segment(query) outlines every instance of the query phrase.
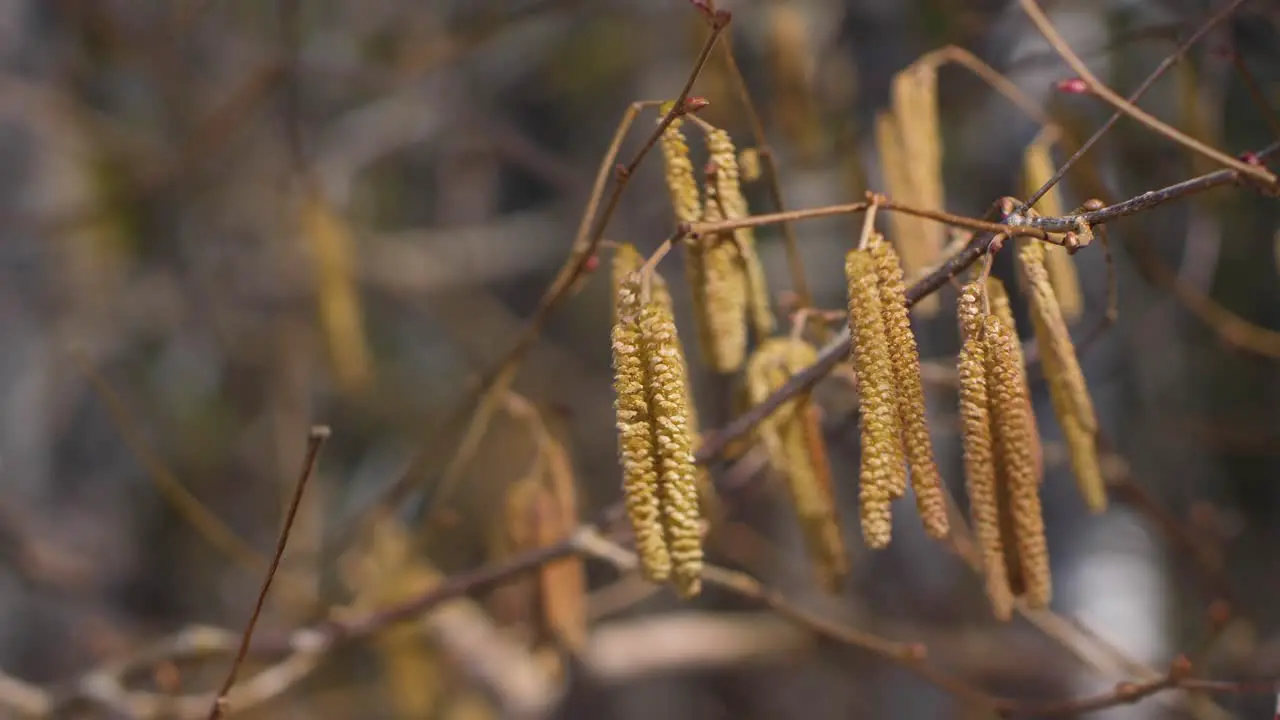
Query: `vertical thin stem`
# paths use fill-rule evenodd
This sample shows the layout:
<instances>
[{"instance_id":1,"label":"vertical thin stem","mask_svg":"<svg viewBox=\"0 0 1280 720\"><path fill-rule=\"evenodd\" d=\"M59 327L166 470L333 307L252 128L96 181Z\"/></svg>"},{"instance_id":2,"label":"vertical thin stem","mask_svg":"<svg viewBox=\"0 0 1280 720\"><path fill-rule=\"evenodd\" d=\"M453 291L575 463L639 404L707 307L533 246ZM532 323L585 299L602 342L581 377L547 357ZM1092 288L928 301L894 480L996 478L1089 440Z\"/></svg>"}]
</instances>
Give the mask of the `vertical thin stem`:
<instances>
[{"instance_id":1,"label":"vertical thin stem","mask_svg":"<svg viewBox=\"0 0 1280 720\"><path fill-rule=\"evenodd\" d=\"M210 709L208 720L219 720L228 706L227 696L234 685L240 667L247 656L254 629L287 544L289 535L308 482L313 472L320 449L331 432L327 426L313 426L309 433L306 453L290 504L278 539L276 548L261 586L253 609L242 636L240 644L232 665Z\"/></svg>"}]
</instances>

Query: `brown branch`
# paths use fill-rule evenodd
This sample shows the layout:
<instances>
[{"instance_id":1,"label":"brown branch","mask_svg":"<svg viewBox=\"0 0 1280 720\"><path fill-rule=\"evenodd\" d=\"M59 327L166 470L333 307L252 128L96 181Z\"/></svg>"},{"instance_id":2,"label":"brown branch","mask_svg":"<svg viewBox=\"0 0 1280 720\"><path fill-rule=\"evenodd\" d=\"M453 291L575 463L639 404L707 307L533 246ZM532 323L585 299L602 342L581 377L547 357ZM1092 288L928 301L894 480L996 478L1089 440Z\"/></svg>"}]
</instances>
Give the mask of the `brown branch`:
<instances>
[{"instance_id":1,"label":"brown branch","mask_svg":"<svg viewBox=\"0 0 1280 720\"><path fill-rule=\"evenodd\" d=\"M477 387L459 406L460 412L450 413L449 426L464 423L466 428L441 481L434 488L436 502L447 496L478 444L492 416L524 357L533 346L547 321L558 305L575 291L598 247L630 179L673 120L705 106L705 100L689 97L692 87L707 61L718 39L729 24L731 17L727 12L717 12L711 23L711 30L681 90L671 107L628 163L611 168L610 164L639 109L651 103L634 103L628 109L600 166L594 186L568 258L546 291L518 337L492 371L482 377ZM398 504L417 483L426 463L438 454L425 447L413 460L403 477L375 502L375 506ZM614 177L613 187L597 219L596 211L611 169ZM478 398L478 404L464 422L460 417Z\"/></svg>"},{"instance_id":2,"label":"brown branch","mask_svg":"<svg viewBox=\"0 0 1280 720\"><path fill-rule=\"evenodd\" d=\"M1020 5L1044 37L1063 60L1080 78L1092 93L1129 117L1155 132L1266 186L1277 187L1277 177L1265 169L1234 158L1191 137L1135 106L1114 92L1094 75L1060 35L1034 0L1019 0ZM1236 5L1243 0L1234 0Z\"/></svg>"},{"instance_id":3,"label":"brown branch","mask_svg":"<svg viewBox=\"0 0 1280 720\"><path fill-rule=\"evenodd\" d=\"M1244 0L1232 0L1211 16L1203 23L1167 57L1153 71L1127 98L1128 103L1136 103L1155 83L1164 73L1178 62L1190 48L1214 27L1233 13ZM1118 109L1072 154L1070 158L1023 203L1017 212L1024 213L1060 181L1065 175L1114 125L1124 113Z\"/></svg>"},{"instance_id":4,"label":"brown branch","mask_svg":"<svg viewBox=\"0 0 1280 720\"><path fill-rule=\"evenodd\" d=\"M762 120L738 65L732 44L732 33L723 37L723 55L733 85L745 114L755 144L764 166L764 173L771 202L777 211L782 212L786 209L779 179L779 174L775 154L766 137ZM799 249L799 243L793 227L784 221L781 225L789 273L793 287L801 307L809 307L813 301Z\"/></svg>"},{"instance_id":5,"label":"brown branch","mask_svg":"<svg viewBox=\"0 0 1280 720\"><path fill-rule=\"evenodd\" d=\"M284 522L280 532L276 548L258 594L254 607L244 630L238 650L231 667L209 711L208 720L218 720L228 707L228 694L235 682L239 668L247 656L254 629L263 607L272 582L286 548L290 532L310 477L313 472L320 449L330 434L330 428L323 426L314 426L309 432L307 449L302 466Z\"/></svg>"}]
</instances>

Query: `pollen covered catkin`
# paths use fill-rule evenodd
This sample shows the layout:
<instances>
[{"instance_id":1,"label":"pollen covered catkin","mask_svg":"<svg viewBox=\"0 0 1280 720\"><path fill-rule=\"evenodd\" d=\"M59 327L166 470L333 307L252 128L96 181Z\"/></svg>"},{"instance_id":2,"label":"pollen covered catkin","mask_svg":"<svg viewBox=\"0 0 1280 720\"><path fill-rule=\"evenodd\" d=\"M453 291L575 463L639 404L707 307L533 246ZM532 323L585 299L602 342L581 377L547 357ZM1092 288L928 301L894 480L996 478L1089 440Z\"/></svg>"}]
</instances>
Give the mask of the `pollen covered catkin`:
<instances>
[{"instance_id":1,"label":"pollen covered catkin","mask_svg":"<svg viewBox=\"0 0 1280 720\"><path fill-rule=\"evenodd\" d=\"M959 406L962 428L964 466L971 520L981 552L986 592L995 616L1001 620L1009 620L1012 615L1014 598L1007 573L1000 524L999 501L986 372L986 349L983 336L984 300L982 283L974 282L963 287L958 303L958 317L963 341L958 364L959 386Z\"/></svg>"},{"instance_id":2,"label":"pollen covered catkin","mask_svg":"<svg viewBox=\"0 0 1280 720\"><path fill-rule=\"evenodd\" d=\"M1079 277L1072 256L1064 247L1054 245L1045 249L1045 265L1051 285L1057 295L1064 318L1075 321L1082 314L1084 303ZM1053 177L1055 170L1051 154L1053 135L1046 129L1025 149L1023 170L1024 182L1028 196L1038 190L1041 185ZM1040 215L1059 217L1066 214L1058 186L1049 190L1037 203Z\"/></svg>"},{"instance_id":3,"label":"pollen covered catkin","mask_svg":"<svg viewBox=\"0 0 1280 720\"><path fill-rule=\"evenodd\" d=\"M826 449L814 408L807 394L787 401L760 423L757 432L768 454L771 466L785 478L809 554L815 564L824 587L835 591L847 575L849 567L832 492ZM751 402L757 405L783 385L795 374L817 361L817 352L812 345L800 339L783 337L768 340L753 354L746 367L746 384Z\"/></svg>"},{"instance_id":4,"label":"pollen covered catkin","mask_svg":"<svg viewBox=\"0 0 1280 720\"><path fill-rule=\"evenodd\" d=\"M1013 334L1014 338L1018 337L1015 318L1005 286L998 278L988 276L986 288L990 312L1005 324ZM1028 416L1032 429L1031 433L1033 445L1032 452L1036 465L1036 474L1042 483L1044 477L1043 454L1038 426L1031 398L1029 379L1024 393L1028 404ZM1017 362L1025 369L1026 363L1022 346L1019 341L1015 346Z\"/></svg>"},{"instance_id":5,"label":"pollen covered catkin","mask_svg":"<svg viewBox=\"0 0 1280 720\"><path fill-rule=\"evenodd\" d=\"M676 117L664 129L659 143L664 162L664 177L677 222L696 222L702 218L702 205L696 177L689 155L689 149L682 130L683 118Z\"/></svg>"},{"instance_id":6,"label":"pollen covered catkin","mask_svg":"<svg viewBox=\"0 0 1280 720\"><path fill-rule=\"evenodd\" d=\"M749 317L757 340L763 340L773 333L776 323L771 306L765 273L757 251L754 230L750 228L739 228L733 231L733 236L742 260L747 287L746 292ZM706 141L711 161L716 165L715 180L716 191L725 219L734 220L747 217L750 213L746 199L741 190L741 175L733 142L727 131L720 129L713 129L707 132Z\"/></svg>"},{"instance_id":7,"label":"pollen covered catkin","mask_svg":"<svg viewBox=\"0 0 1280 720\"><path fill-rule=\"evenodd\" d=\"M615 250L612 268L614 303L614 323L618 321L618 298L622 283L629 273L638 271L643 265L645 260L633 245L626 243L618 243ZM718 517L723 513L706 467L698 466L699 497L703 516L709 518ZM652 299L668 308L674 308L666 282L659 274L655 273L650 278L650 291ZM688 382L686 403L694 439L693 448L696 453L702 442L694 397L692 391L692 384ZM678 354L685 364L685 372L687 377L687 355L678 336L675 341Z\"/></svg>"},{"instance_id":8,"label":"pollen covered catkin","mask_svg":"<svg viewBox=\"0 0 1280 720\"><path fill-rule=\"evenodd\" d=\"M720 373L731 373L740 369L745 359L747 343L746 315L747 309L747 279L741 256L732 238L717 234L706 234L686 244L686 272L691 288L701 356L710 368ZM723 220L724 216L715 183L707 183L707 200L702 220L712 222Z\"/></svg>"},{"instance_id":9,"label":"pollen covered catkin","mask_svg":"<svg viewBox=\"0 0 1280 720\"><path fill-rule=\"evenodd\" d=\"M643 575L652 582L664 582L671 574L671 564L659 495L659 479L648 393L646 352L641 343L639 273L632 273L623 280L617 295L619 318L612 331L616 423L619 435L619 455L623 473L624 499L635 537L636 550Z\"/></svg>"},{"instance_id":10,"label":"pollen covered catkin","mask_svg":"<svg viewBox=\"0 0 1280 720\"><path fill-rule=\"evenodd\" d=\"M904 276L898 254L878 232L870 240L868 248L875 262L880 301L894 378L897 386L897 413L918 511L928 535L938 539L946 537L949 531L945 492L935 460L928 425L918 349L911 327L905 292Z\"/></svg>"},{"instance_id":11,"label":"pollen covered catkin","mask_svg":"<svg viewBox=\"0 0 1280 720\"><path fill-rule=\"evenodd\" d=\"M649 401L659 478L659 497L665 534L672 566L671 581L682 597L692 597L700 592L703 554L701 517L699 509L697 478L693 453L693 435L689 417L687 381L685 366L677 348L677 331L670 308L650 301L641 307L639 323L643 354L648 362L649 382Z\"/></svg>"},{"instance_id":12,"label":"pollen covered catkin","mask_svg":"<svg viewBox=\"0 0 1280 720\"><path fill-rule=\"evenodd\" d=\"M1013 524L1027 602L1032 607L1046 607L1051 598L1052 588L1046 538L1039 492L1040 484L1031 450L1029 407L1025 395L1024 368L1018 363L1014 346L1018 343L1009 328L992 314L984 318L983 328L986 354L988 392L999 477L1006 481L1009 511Z\"/></svg>"},{"instance_id":13,"label":"pollen covered catkin","mask_svg":"<svg viewBox=\"0 0 1280 720\"><path fill-rule=\"evenodd\" d=\"M849 299L849 320L852 345L851 358L859 383L861 451L860 484L861 518L863 535L870 548L887 547L891 539L891 502L905 492L906 471L897 412L897 393L880 300L875 261L867 251L854 249L846 256L846 275Z\"/></svg>"},{"instance_id":14,"label":"pollen covered catkin","mask_svg":"<svg viewBox=\"0 0 1280 720\"><path fill-rule=\"evenodd\" d=\"M1093 513L1106 511L1108 500L1096 448L1097 421L1092 401L1069 334L1044 264L1044 246L1038 242L1030 242L1019 250L1019 260L1027 285L1034 330L1041 350L1042 364L1056 416L1062 429L1078 488L1086 504Z\"/></svg>"}]
</instances>

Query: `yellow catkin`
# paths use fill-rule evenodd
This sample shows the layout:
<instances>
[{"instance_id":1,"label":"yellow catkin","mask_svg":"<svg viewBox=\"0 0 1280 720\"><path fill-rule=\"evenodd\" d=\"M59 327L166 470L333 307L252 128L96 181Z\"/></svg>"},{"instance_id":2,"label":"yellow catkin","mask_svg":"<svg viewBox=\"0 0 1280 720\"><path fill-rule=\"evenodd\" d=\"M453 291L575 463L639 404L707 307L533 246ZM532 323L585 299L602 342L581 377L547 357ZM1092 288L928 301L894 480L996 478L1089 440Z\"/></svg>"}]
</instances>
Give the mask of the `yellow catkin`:
<instances>
[{"instance_id":1,"label":"yellow catkin","mask_svg":"<svg viewBox=\"0 0 1280 720\"><path fill-rule=\"evenodd\" d=\"M746 339L745 317L746 287L737 250L733 242L723 242L720 236L712 235L693 239L686 244L686 271L691 287L701 356L712 369L724 373L733 372L740 368L745 357ZM683 121L678 117L664 129L659 145L664 159L664 176L676 220L680 222L715 221L725 218L713 188L709 186L705 212L682 126Z\"/></svg>"},{"instance_id":2,"label":"yellow catkin","mask_svg":"<svg viewBox=\"0 0 1280 720\"><path fill-rule=\"evenodd\" d=\"M959 405L962 429L964 466L971 521L982 554L985 588L995 616L1006 621L1012 616L1014 598L1007 575L1000 523L999 502L986 373L986 351L982 333L984 310L983 286L979 283L972 283L963 287L958 303L958 317L963 341L958 364L959 386Z\"/></svg>"},{"instance_id":3,"label":"yellow catkin","mask_svg":"<svg viewBox=\"0 0 1280 720\"><path fill-rule=\"evenodd\" d=\"M878 288L875 261L866 250L852 250L846 257L846 277L848 284L850 327L852 343L851 359L859 384L861 451L860 490L862 531L869 548L884 548L891 540L891 501L905 492L906 470L897 411L896 385L887 341Z\"/></svg>"},{"instance_id":4,"label":"yellow catkin","mask_svg":"<svg viewBox=\"0 0 1280 720\"><path fill-rule=\"evenodd\" d=\"M703 553L702 546L702 527L698 496L697 477L693 453L693 435L689 417L687 381L684 359L679 355L677 331L670 308L651 301L642 305L640 323L643 353L648 365L649 403L658 468L662 519L672 564L671 579L678 593L685 598L700 592Z\"/></svg>"},{"instance_id":5,"label":"yellow catkin","mask_svg":"<svg viewBox=\"0 0 1280 720\"><path fill-rule=\"evenodd\" d=\"M1030 242L1019 250L1020 267L1026 280L1033 325L1041 353L1043 368L1056 416L1062 429L1078 488L1086 504L1092 512L1099 513L1106 510L1108 502L1096 449L1097 419L1088 389L1044 263L1044 247L1040 242Z\"/></svg>"},{"instance_id":6,"label":"yellow catkin","mask_svg":"<svg viewBox=\"0 0 1280 720\"><path fill-rule=\"evenodd\" d=\"M766 276L757 251L755 236L753 228L740 228L732 232L740 254L746 276L748 312L757 340L763 340L774 332L776 321L771 306ZM714 128L707 133L707 147L710 158L716 167L715 179L716 193L726 219L733 220L747 217L750 213L746 199L741 190L741 177L734 145L727 131Z\"/></svg>"},{"instance_id":7,"label":"yellow catkin","mask_svg":"<svg viewBox=\"0 0 1280 720\"><path fill-rule=\"evenodd\" d=\"M721 373L731 373L740 369L745 359L747 343L746 313L747 307L747 282L738 248L731 238L716 234L709 234L694 239L687 245L686 270L691 286L701 357L714 370ZM707 200L703 220L710 222L722 220L724 216L714 182L707 185Z\"/></svg>"},{"instance_id":8,"label":"yellow catkin","mask_svg":"<svg viewBox=\"0 0 1280 720\"><path fill-rule=\"evenodd\" d=\"M622 468L625 503L635 536L636 550L644 576L654 582L664 582L671 574L671 563L659 498L659 479L655 451L653 425L647 391L647 364L641 342L639 286L639 274L632 274L623 282L618 294L620 318L613 328L612 335L616 422L619 435L619 455Z\"/></svg>"},{"instance_id":9,"label":"yellow catkin","mask_svg":"<svg viewBox=\"0 0 1280 720\"><path fill-rule=\"evenodd\" d=\"M891 197L916 207L943 209L943 200L941 134L938 113L936 67L930 63L908 67L894 77L891 89L892 107L877 120L876 136L886 188ZM942 225L902 213L893 213L890 219L894 243L900 252L905 270L912 277L937 262L946 240L946 230ZM937 296L928 296L915 305L915 311L924 317L932 317L940 310Z\"/></svg>"},{"instance_id":10,"label":"yellow catkin","mask_svg":"<svg viewBox=\"0 0 1280 720\"><path fill-rule=\"evenodd\" d=\"M696 176L689 155L689 149L682 129L683 119L676 118L664 129L659 143L664 162L664 177L674 212L677 221L693 223L701 219L702 207Z\"/></svg>"},{"instance_id":11,"label":"yellow catkin","mask_svg":"<svg viewBox=\"0 0 1280 720\"><path fill-rule=\"evenodd\" d=\"M986 288L990 312L1003 322L1017 338L1017 330L1015 318L1006 288L998 278L988 276ZM1028 404L1029 417L1032 427L1033 456L1035 460L1037 477L1043 482L1044 475L1043 462L1043 454L1039 431L1031 398L1029 382L1025 392ZM1016 359L1025 369L1026 363L1021 343L1016 343Z\"/></svg>"},{"instance_id":12,"label":"yellow catkin","mask_svg":"<svg viewBox=\"0 0 1280 720\"><path fill-rule=\"evenodd\" d=\"M754 182L762 177L762 169L759 151L755 148L745 148L739 153L738 160L741 171L742 181L747 182Z\"/></svg>"},{"instance_id":13,"label":"yellow catkin","mask_svg":"<svg viewBox=\"0 0 1280 720\"><path fill-rule=\"evenodd\" d=\"M996 480L996 489L998 509L998 520L1001 542L1004 554L1004 567L1010 590L1015 598L1027 595L1027 587L1017 540L1017 524L1013 509L1013 501L1010 483L998 457L997 459Z\"/></svg>"},{"instance_id":14,"label":"yellow catkin","mask_svg":"<svg viewBox=\"0 0 1280 720\"><path fill-rule=\"evenodd\" d=\"M301 218L302 231L312 250L316 272L320 321L328 343L336 378L345 391L358 391L367 386L372 377L372 360L366 337L358 287L355 278L356 250L350 227L329 203L317 193L312 193L306 199Z\"/></svg>"},{"instance_id":15,"label":"yellow catkin","mask_svg":"<svg viewBox=\"0 0 1280 720\"><path fill-rule=\"evenodd\" d=\"M904 275L898 254L880 234L872 235L868 248L875 262L881 308L894 377L897 385L897 412L918 510L925 528L932 537L940 539L948 536L949 526L944 489L934 456L928 425L918 349L911 327L905 291Z\"/></svg>"},{"instance_id":16,"label":"yellow catkin","mask_svg":"<svg viewBox=\"0 0 1280 720\"><path fill-rule=\"evenodd\" d=\"M836 590L848 574L849 564L840 529L831 483L826 450L816 412L807 395L787 401L759 425L758 433L774 469L784 477L804 536L808 553L814 562L822 584L829 589ZM758 404L787 382L794 374L816 362L817 353L813 346L803 340L790 338L774 338L765 342L752 356L746 367L746 384L751 402Z\"/></svg>"},{"instance_id":17,"label":"yellow catkin","mask_svg":"<svg viewBox=\"0 0 1280 720\"><path fill-rule=\"evenodd\" d=\"M1084 301L1079 278L1072 256L1065 248L1056 245L1046 249L1045 265L1052 285L1057 295L1064 317L1069 320L1079 319L1083 311ZM1051 154L1051 148L1054 135L1046 129L1025 149L1023 165L1024 183L1028 197L1042 185L1054 176L1055 170ZM1063 216L1065 212L1059 188L1055 186L1036 203L1040 214L1046 216Z\"/></svg>"},{"instance_id":18,"label":"yellow catkin","mask_svg":"<svg viewBox=\"0 0 1280 720\"><path fill-rule=\"evenodd\" d=\"M1052 588L1046 539L1039 491L1040 487L1031 450L1029 414L1025 393L1024 369L1017 361L1015 347L1017 342L1011 331L996 316L988 315L984 320L983 328L986 356L988 393L999 474L1006 482L1009 510L1012 519L1027 603L1032 607L1046 607L1051 598Z\"/></svg>"},{"instance_id":19,"label":"yellow catkin","mask_svg":"<svg viewBox=\"0 0 1280 720\"><path fill-rule=\"evenodd\" d=\"M612 270L614 293L614 323L618 318L616 297L622 282L628 274L639 270L645 260L633 245L620 242L615 251ZM711 478L705 467L699 465L698 472L699 496L703 517L714 518L722 516L723 512ZM670 308L674 308L665 280L655 272L651 277L651 296L655 302L661 303ZM686 400L689 411L690 423L694 433L694 452L698 450L702 442L691 383L687 387L689 393ZM686 362L686 376L687 374L687 356L681 343L677 337L677 349L682 362Z\"/></svg>"},{"instance_id":20,"label":"yellow catkin","mask_svg":"<svg viewBox=\"0 0 1280 720\"><path fill-rule=\"evenodd\" d=\"M920 63L909 67L895 77L892 85L893 107L909 161L908 168L915 195L914 200L927 208L943 209L944 193L942 178L942 155L937 86L937 67L931 63ZM945 228L936 222L925 225L928 230L919 240L923 252L929 255L929 263L935 262L944 242Z\"/></svg>"},{"instance_id":21,"label":"yellow catkin","mask_svg":"<svg viewBox=\"0 0 1280 720\"><path fill-rule=\"evenodd\" d=\"M581 652L585 647L587 636L587 585L583 558L574 556L547 563L539 571L539 586L542 616L548 631L558 639L561 645L575 652ZM538 546L545 547L567 539L577 526L578 518L577 485L569 452L555 435L549 432L544 450L546 461L546 477L539 503L538 515L546 520L538 526Z\"/></svg>"}]
</instances>

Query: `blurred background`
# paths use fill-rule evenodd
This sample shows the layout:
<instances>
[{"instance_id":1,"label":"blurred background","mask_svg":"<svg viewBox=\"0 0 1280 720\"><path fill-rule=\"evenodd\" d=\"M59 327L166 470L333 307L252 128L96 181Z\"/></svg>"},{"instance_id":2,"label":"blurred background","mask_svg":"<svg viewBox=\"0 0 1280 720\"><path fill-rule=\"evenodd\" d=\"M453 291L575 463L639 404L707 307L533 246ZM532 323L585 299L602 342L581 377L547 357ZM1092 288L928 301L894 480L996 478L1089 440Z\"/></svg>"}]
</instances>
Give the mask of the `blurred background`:
<instances>
[{"instance_id":1,"label":"blurred background","mask_svg":"<svg viewBox=\"0 0 1280 720\"><path fill-rule=\"evenodd\" d=\"M259 628L267 638L344 611L365 611L503 555L504 502L544 434L565 452L584 520L619 497L610 369L608 260L550 318L469 463L445 472L458 444L468 390L502 358L568 254L601 159L628 103L676 96L708 31L686 0L96 0L0 0L0 669L51 691L57 717L203 716L128 696L111 705L78 701L92 669L133 658L120 682L158 696L211 691L226 672L229 655L172 663L147 649L189 625L241 628L251 609L314 423L332 427ZM1080 350L1110 448L1108 471L1156 507L1118 500L1104 516L1088 515L1066 467L1042 382L1034 387L1050 463L1044 492L1059 623L994 622L976 576L947 549L924 536L905 502L890 550L867 553L856 526L857 398L839 378L818 386L854 576L838 598L814 590L785 491L767 477L723 498L732 521L712 534L711 559L742 568L837 621L925 646L943 670L991 692L1045 701L1105 690L1187 652L1200 672L1217 677L1269 677L1280 671L1280 335L1280 204L1245 188L1226 188L1116 223L1110 230L1120 291L1119 322ZM867 654L830 644L750 603L712 591L688 604L589 562L591 637L575 660L528 648L529 603L491 590L454 605L464 626L492 627L559 697L552 715L567 718L978 717L947 694ZM736 58L761 114L789 208L853 201L884 186L873 130L895 74L924 53L955 43L997 68L1080 140L1108 116L1101 102L1054 92L1067 71L1015 4L1000 0L725 0ZM436 616L421 625L337 648L293 686L238 716L257 718L481 718L510 716L511 684L485 669L483 642ZM1148 111L1234 155L1280 138L1280 15L1270 0L1254 0L1212 31L1142 101ZM1001 195L1023 195L1021 160L1038 124L961 67L944 66L939 82L947 210L978 217ZM1125 95L1220 3L1197 0L1075 0L1043 3L1059 30L1099 76ZM1215 168L1135 124L1122 120L1063 185L1068 208L1094 195L1114 202ZM794 226L816 305L844 307L843 259L861 219L841 216ZM653 251L672 225L657 152L629 185L605 237ZM1166 694L1105 717L1266 717L1275 698ZM702 117L754 145L722 55L715 53L693 91L711 100ZM944 475L963 505L953 388L927 388ZM1076 337L1096 327L1105 309L1107 266L1098 243L1075 256L1086 300ZM946 366L957 351L952 288L942 290L944 312L915 324L923 355ZM781 234L771 227L757 236L778 310L792 291ZM722 425L737 408L724 381L694 373L703 427ZM367 536L348 530L406 472L413 492ZM677 255L665 262L683 332L692 333L688 293ZM657 116L645 109L619 157L632 157ZM21 691L0 682L0 717L21 717ZM747 188L754 212L775 210L759 182ZM995 273L1012 281L1012 264L1001 256Z\"/></svg>"}]
</instances>

